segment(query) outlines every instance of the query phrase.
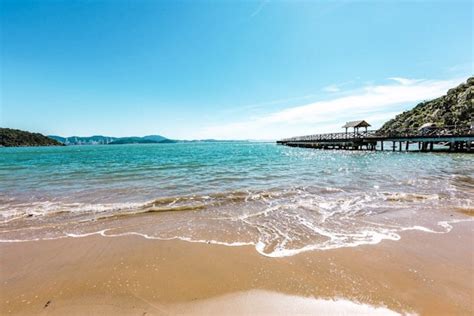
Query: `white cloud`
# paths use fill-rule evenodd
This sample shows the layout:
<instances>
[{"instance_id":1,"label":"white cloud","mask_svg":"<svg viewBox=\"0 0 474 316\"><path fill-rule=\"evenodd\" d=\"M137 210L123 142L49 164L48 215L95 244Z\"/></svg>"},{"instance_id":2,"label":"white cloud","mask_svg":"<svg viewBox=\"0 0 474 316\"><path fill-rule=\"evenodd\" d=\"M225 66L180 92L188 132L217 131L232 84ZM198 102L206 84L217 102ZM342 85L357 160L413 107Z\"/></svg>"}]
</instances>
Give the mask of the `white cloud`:
<instances>
[{"instance_id":1,"label":"white cloud","mask_svg":"<svg viewBox=\"0 0 474 316\"><path fill-rule=\"evenodd\" d=\"M449 89L460 83L464 79L436 80L416 80L396 77L392 78L396 83L365 86L349 95L336 98L288 108L255 118L223 125L210 126L201 131L202 138L239 139L274 139L312 133L338 131L340 126L347 120L366 119L375 127L394 116L402 108L407 109L412 107L419 101L431 99L441 96Z\"/></svg>"},{"instance_id":2,"label":"white cloud","mask_svg":"<svg viewBox=\"0 0 474 316\"><path fill-rule=\"evenodd\" d=\"M335 92L339 92L340 90L340 88L336 85L331 85L324 87L322 90L326 92L334 93Z\"/></svg>"},{"instance_id":3,"label":"white cloud","mask_svg":"<svg viewBox=\"0 0 474 316\"><path fill-rule=\"evenodd\" d=\"M417 79L411 79L399 77L391 77L387 79L389 79L397 82L403 85L411 85L421 81L423 80Z\"/></svg>"}]
</instances>

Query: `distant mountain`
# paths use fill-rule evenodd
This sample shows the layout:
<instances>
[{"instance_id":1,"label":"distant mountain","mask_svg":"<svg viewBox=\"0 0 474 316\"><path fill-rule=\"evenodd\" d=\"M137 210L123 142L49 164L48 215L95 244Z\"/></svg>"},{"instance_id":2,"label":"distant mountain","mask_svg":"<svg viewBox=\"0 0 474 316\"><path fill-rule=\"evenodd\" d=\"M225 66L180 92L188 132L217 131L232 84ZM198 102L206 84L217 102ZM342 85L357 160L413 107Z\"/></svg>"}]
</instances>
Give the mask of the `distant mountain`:
<instances>
[{"instance_id":1,"label":"distant mountain","mask_svg":"<svg viewBox=\"0 0 474 316\"><path fill-rule=\"evenodd\" d=\"M49 137L58 141L66 145L105 145L109 144L113 145L122 144L138 144L161 143L172 143L177 142L158 135L150 135L142 137L121 137L121 138L105 136L98 135L89 137L77 137L79 136L64 137L51 135Z\"/></svg>"},{"instance_id":2,"label":"distant mountain","mask_svg":"<svg viewBox=\"0 0 474 316\"><path fill-rule=\"evenodd\" d=\"M114 140L108 144L110 145L129 144L153 144L160 143L160 142L150 139L146 139L142 137L125 137Z\"/></svg>"},{"instance_id":3,"label":"distant mountain","mask_svg":"<svg viewBox=\"0 0 474 316\"><path fill-rule=\"evenodd\" d=\"M433 100L420 103L411 110L402 113L384 124L378 131L380 134L395 134L400 133L421 127L424 123L434 123L438 126L451 126L464 127L468 128L474 118L474 77L470 77L467 82L449 90L446 95Z\"/></svg>"},{"instance_id":4,"label":"distant mountain","mask_svg":"<svg viewBox=\"0 0 474 316\"><path fill-rule=\"evenodd\" d=\"M176 142L190 143L188 142L195 143L203 142L206 143L220 143L239 142L247 142L250 140L227 140L209 139L198 139L194 140L180 140Z\"/></svg>"},{"instance_id":5,"label":"distant mountain","mask_svg":"<svg viewBox=\"0 0 474 316\"><path fill-rule=\"evenodd\" d=\"M142 137L142 139L147 140L151 140L157 142L161 142L166 140L170 140L160 135L149 135L147 136Z\"/></svg>"},{"instance_id":6,"label":"distant mountain","mask_svg":"<svg viewBox=\"0 0 474 316\"><path fill-rule=\"evenodd\" d=\"M157 142L160 143L164 144L169 143L177 143L180 141L168 139L164 139L164 140Z\"/></svg>"},{"instance_id":7,"label":"distant mountain","mask_svg":"<svg viewBox=\"0 0 474 316\"><path fill-rule=\"evenodd\" d=\"M50 135L49 137L54 139L66 145L99 145L108 144L118 139L119 138L113 137L103 136L99 135L87 137L79 137L77 136L65 137Z\"/></svg>"},{"instance_id":8,"label":"distant mountain","mask_svg":"<svg viewBox=\"0 0 474 316\"><path fill-rule=\"evenodd\" d=\"M63 144L54 139L50 138L38 133L33 133L25 131L15 129L5 128L0 128L0 146L9 147L37 146L63 146Z\"/></svg>"},{"instance_id":9,"label":"distant mountain","mask_svg":"<svg viewBox=\"0 0 474 316\"><path fill-rule=\"evenodd\" d=\"M159 143L163 144L170 143L177 143L200 142L242 142L235 140L221 140L213 139L191 140L172 140L160 135L149 135L141 137L112 137L99 135L87 137L81 137L77 136L65 137L51 135L47 136L62 143L66 145L102 145L135 144L148 144Z\"/></svg>"}]
</instances>

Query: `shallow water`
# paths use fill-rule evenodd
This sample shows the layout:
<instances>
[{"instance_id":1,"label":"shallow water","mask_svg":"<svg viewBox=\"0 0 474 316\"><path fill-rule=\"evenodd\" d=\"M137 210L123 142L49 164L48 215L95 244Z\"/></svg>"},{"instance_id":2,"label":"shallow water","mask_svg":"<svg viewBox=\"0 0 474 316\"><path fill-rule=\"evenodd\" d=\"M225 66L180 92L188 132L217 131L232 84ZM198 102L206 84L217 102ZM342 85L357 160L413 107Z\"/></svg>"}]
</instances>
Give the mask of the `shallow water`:
<instances>
[{"instance_id":1,"label":"shallow water","mask_svg":"<svg viewBox=\"0 0 474 316\"><path fill-rule=\"evenodd\" d=\"M286 256L313 249L328 249L378 243L385 239L398 240L404 230L420 230L429 233L447 233L456 222L472 219L474 188L474 156L467 154L329 151L285 147L269 143L236 142L232 143L183 143L175 144L30 148L0 148L0 240L6 242L84 236L97 233L106 236L136 234L153 239L180 239L189 241L216 243L234 246L252 245L263 255L276 257Z\"/></svg>"}]
</instances>

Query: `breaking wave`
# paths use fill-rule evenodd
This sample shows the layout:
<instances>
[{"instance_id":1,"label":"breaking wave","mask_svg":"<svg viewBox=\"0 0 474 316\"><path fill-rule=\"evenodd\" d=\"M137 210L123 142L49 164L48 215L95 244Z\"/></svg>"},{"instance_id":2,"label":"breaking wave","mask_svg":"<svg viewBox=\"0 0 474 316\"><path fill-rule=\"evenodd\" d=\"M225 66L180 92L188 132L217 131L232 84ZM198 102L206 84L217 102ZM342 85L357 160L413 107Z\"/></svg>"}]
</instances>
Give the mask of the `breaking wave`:
<instances>
[{"instance_id":1,"label":"breaking wave","mask_svg":"<svg viewBox=\"0 0 474 316\"><path fill-rule=\"evenodd\" d=\"M448 233L455 223L474 220L461 212L448 212L447 209L472 209L472 201L444 194L424 194L405 192L387 192L376 188L363 193L359 191L350 192L334 187L296 187L288 189L277 189L257 191L233 191L202 195L194 195L160 198L140 203L115 203L105 204L69 203L48 201L29 203L17 203L10 201L0 206L0 242L16 242L65 238L75 238L97 235L108 237L130 236L134 235L149 239L164 240L174 240L231 246L253 246L260 254L270 257L291 256L308 250L326 250L344 247L353 247L378 243L384 240L399 240L404 231L416 230L428 233Z\"/></svg>"}]
</instances>

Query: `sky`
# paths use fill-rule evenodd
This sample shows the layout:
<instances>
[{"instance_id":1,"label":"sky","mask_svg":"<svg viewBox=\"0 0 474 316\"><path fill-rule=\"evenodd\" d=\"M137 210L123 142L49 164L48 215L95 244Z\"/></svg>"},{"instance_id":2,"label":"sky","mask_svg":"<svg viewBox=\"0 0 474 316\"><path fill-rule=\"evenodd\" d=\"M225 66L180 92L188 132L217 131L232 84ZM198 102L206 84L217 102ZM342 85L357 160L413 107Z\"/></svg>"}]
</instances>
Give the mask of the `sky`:
<instances>
[{"instance_id":1,"label":"sky","mask_svg":"<svg viewBox=\"0 0 474 316\"><path fill-rule=\"evenodd\" d=\"M375 129L392 117L424 100L434 99L473 75L473 1L467 1L202 1L64 1L45 1L0 0L0 126L62 136L140 136L157 134L176 139L273 139L324 132L342 131L340 127L348 120L366 119Z\"/></svg>"}]
</instances>

